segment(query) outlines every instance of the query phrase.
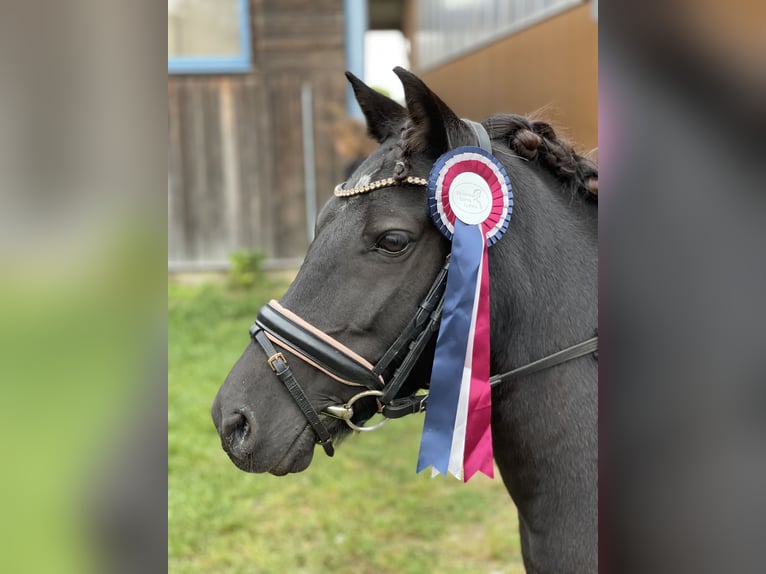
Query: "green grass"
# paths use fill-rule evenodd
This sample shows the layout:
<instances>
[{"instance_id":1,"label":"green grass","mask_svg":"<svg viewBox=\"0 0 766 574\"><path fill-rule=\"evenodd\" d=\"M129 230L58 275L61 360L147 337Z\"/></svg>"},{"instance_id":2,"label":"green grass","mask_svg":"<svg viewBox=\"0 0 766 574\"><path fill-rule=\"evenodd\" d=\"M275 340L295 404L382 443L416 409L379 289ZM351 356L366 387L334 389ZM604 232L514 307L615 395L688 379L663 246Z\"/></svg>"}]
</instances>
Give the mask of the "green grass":
<instances>
[{"instance_id":1,"label":"green grass","mask_svg":"<svg viewBox=\"0 0 766 574\"><path fill-rule=\"evenodd\" d=\"M286 285L261 281L250 291L232 291L216 284L197 287L170 285L168 301L169 324L168 419L168 556L170 572L390 574L449 573L523 573L515 509L498 476L494 481L478 475L465 485L450 477L430 478L430 473L415 474L422 418L416 415L392 422L375 432L349 437L330 460L319 449L311 466L305 472L281 477L247 474L236 469L222 450L208 410L223 379L248 342L247 330L261 304L271 297L278 297Z\"/></svg>"}]
</instances>

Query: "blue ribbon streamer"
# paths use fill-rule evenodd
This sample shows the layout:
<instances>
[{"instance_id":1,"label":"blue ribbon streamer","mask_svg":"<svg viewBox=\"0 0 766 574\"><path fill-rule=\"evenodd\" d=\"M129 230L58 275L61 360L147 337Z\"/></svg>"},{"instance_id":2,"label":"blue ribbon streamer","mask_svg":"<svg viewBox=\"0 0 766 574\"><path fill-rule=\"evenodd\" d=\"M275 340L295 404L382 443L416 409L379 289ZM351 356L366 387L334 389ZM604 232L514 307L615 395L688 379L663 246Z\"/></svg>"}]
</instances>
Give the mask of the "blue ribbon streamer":
<instances>
[{"instance_id":1,"label":"blue ribbon streamer","mask_svg":"<svg viewBox=\"0 0 766 574\"><path fill-rule=\"evenodd\" d=\"M417 468L418 473L430 465L443 474L447 474L460 390L460 385L466 360L467 346L476 292L476 284L480 279L478 274L485 238L479 226L468 225L456 218L452 243L451 258L446 287L442 320L438 337L431 377L428 405L426 412Z\"/></svg>"}]
</instances>

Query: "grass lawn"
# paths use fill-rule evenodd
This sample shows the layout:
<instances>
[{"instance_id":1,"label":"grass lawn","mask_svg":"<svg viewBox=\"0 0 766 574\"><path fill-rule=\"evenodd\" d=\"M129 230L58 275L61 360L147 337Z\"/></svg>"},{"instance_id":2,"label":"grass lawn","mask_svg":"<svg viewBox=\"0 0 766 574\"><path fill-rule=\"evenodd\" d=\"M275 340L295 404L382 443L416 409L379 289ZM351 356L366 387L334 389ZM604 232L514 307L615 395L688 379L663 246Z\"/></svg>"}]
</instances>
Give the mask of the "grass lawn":
<instances>
[{"instance_id":1,"label":"grass lawn","mask_svg":"<svg viewBox=\"0 0 766 574\"><path fill-rule=\"evenodd\" d=\"M169 347L168 386L168 572L316 573L353 574L478 573L523 573L515 509L499 478L491 480L479 474L465 485L450 477L430 478L430 472L415 473L422 417L417 415L394 421L377 431L348 438L330 460L319 448L312 464L305 472L281 477L248 474L236 469L222 450L208 411L216 392L248 341L247 331L259 307L270 297L278 297L286 285L265 280L249 291L233 291L221 285L185 286L170 284L168 298Z\"/></svg>"}]
</instances>

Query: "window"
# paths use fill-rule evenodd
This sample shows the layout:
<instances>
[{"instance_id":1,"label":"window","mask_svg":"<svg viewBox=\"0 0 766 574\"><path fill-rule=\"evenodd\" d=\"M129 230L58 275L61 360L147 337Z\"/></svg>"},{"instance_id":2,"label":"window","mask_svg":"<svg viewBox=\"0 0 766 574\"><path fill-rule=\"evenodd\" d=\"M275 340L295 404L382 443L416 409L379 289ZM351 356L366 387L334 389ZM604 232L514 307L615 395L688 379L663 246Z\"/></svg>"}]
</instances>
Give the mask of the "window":
<instances>
[{"instance_id":1,"label":"window","mask_svg":"<svg viewBox=\"0 0 766 574\"><path fill-rule=\"evenodd\" d=\"M168 0L168 73L219 73L246 72L251 68L249 0Z\"/></svg>"},{"instance_id":2,"label":"window","mask_svg":"<svg viewBox=\"0 0 766 574\"><path fill-rule=\"evenodd\" d=\"M427 69L434 67L504 36L555 15L569 8L583 3L583 0L418 0L417 5L417 30L415 36L416 52L419 69Z\"/></svg>"}]
</instances>

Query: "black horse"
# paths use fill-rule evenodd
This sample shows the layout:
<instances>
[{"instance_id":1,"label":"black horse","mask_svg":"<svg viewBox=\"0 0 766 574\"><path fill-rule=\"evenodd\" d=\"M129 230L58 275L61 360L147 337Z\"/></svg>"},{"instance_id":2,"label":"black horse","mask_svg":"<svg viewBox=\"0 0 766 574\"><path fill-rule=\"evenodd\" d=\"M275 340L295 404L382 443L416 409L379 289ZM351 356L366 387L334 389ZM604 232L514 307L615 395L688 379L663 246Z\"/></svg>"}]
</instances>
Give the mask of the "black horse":
<instances>
[{"instance_id":1,"label":"black horse","mask_svg":"<svg viewBox=\"0 0 766 574\"><path fill-rule=\"evenodd\" d=\"M216 398L211 412L225 451L241 470L279 475L302 471L310 464L317 440L332 454L332 443L349 431L345 421L329 417L361 391L386 383L403 360L401 353L379 370L372 369L411 322L420 304L434 288L451 246L429 219L423 184L437 158L451 148L477 144L477 130L454 114L418 77L397 67L406 94L406 109L347 74L367 120L369 134L381 144L325 206L317 219L316 234L297 277L279 303L262 311L251 343L231 371ZM504 373L587 339L597 327L597 169L561 140L548 124L515 115L495 115L481 123L491 139L492 154L504 164L513 186L514 208L507 235L489 250L491 281L491 374ZM528 572L595 572L597 568L597 360L588 354L492 387L492 428L495 462L518 509L524 562ZM434 349L433 336L397 391L397 398L409 397L428 384ZM352 422L360 425L380 409L382 391L373 391L354 402ZM328 347L323 351L301 353L310 344ZM344 356L333 365L332 349Z\"/></svg>"}]
</instances>

